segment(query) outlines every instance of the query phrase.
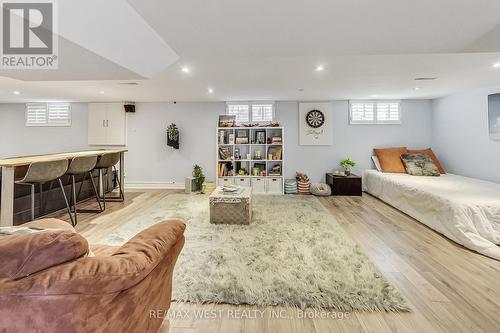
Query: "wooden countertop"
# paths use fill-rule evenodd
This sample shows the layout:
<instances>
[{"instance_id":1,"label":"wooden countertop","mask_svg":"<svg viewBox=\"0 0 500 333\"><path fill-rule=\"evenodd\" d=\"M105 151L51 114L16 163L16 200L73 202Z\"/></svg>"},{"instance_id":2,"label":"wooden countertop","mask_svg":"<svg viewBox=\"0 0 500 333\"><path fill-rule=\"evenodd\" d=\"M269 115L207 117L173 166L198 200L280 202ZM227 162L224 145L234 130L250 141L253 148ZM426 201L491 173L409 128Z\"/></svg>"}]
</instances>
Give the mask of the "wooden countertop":
<instances>
[{"instance_id":1,"label":"wooden countertop","mask_svg":"<svg viewBox=\"0 0 500 333\"><path fill-rule=\"evenodd\" d=\"M0 167L15 167L19 166L28 165L34 162L50 161L60 159L70 159L76 157L83 156L96 155L101 156L106 154L127 152L127 149L117 149L115 150L100 150L84 151L70 152L51 154L20 157L9 158L0 160Z\"/></svg>"}]
</instances>

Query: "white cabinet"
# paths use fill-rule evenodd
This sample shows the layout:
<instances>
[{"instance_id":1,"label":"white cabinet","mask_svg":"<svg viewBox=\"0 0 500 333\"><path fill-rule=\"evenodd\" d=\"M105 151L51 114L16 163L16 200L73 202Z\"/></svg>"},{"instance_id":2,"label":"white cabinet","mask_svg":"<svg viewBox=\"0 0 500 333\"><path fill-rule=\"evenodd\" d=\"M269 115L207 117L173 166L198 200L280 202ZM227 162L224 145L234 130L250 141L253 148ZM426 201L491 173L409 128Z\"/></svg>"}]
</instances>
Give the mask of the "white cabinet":
<instances>
[{"instance_id":1,"label":"white cabinet","mask_svg":"<svg viewBox=\"0 0 500 333\"><path fill-rule=\"evenodd\" d=\"M126 120L126 114L122 103L88 103L88 145L126 145L126 129L127 125Z\"/></svg>"}]
</instances>

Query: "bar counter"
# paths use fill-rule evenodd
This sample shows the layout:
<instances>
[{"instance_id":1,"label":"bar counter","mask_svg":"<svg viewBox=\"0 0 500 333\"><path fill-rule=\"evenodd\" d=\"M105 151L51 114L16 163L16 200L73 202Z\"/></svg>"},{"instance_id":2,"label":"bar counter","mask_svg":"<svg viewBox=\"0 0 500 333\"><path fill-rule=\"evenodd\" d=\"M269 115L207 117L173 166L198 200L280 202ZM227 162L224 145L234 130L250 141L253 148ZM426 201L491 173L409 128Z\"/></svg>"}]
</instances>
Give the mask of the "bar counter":
<instances>
[{"instance_id":1,"label":"bar counter","mask_svg":"<svg viewBox=\"0 0 500 333\"><path fill-rule=\"evenodd\" d=\"M101 156L112 153L119 153L120 157L119 174L120 184L124 184L124 153L128 151L127 149L118 149L114 150L103 150L81 151L59 153L42 155L9 158L0 160L1 176L1 194L0 217L0 226L13 226L14 204L15 195L14 190L14 184L16 171L23 168L26 169L31 163L63 159L71 160L72 158L82 156L90 156L94 155Z\"/></svg>"}]
</instances>

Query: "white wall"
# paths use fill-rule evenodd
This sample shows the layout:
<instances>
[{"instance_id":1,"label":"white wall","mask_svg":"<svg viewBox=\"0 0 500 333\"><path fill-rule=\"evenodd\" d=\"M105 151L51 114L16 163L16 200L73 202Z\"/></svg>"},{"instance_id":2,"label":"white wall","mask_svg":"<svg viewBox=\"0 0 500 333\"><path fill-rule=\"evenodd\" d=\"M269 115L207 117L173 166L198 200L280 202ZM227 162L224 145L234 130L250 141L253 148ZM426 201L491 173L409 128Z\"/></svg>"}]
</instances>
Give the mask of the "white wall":
<instances>
[{"instance_id":1,"label":"white wall","mask_svg":"<svg viewBox=\"0 0 500 333\"><path fill-rule=\"evenodd\" d=\"M184 184L184 177L191 175L193 164L198 164L203 168L207 179L215 179L215 137L218 115L225 111L225 103L208 103L136 103L136 113L128 115L128 146L129 152L126 156L126 176L128 184ZM167 126L172 122L176 124L180 133L180 149L176 150L166 145L166 139L165 135Z\"/></svg>"},{"instance_id":2,"label":"white wall","mask_svg":"<svg viewBox=\"0 0 500 333\"><path fill-rule=\"evenodd\" d=\"M128 146L129 152L126 156L126 180L128 184L155 185L183 184L184 177L190 175L194 163L200 164L204 168L207 178L211 180L215 179L215 138L218 115L225 112L225 103L205 102L201 103L137 103L135 114L128 114ZM402 101L403 125L348 125L348 101L333 101L333 144L329 146L300 146L298 135L298 102L277 102L276 107L277 120L285 127L285 177L294 177L296 171L307 172L313 181L323 181L325 173L337 168L340 160L349 157L359 162L354 172L359 172L372 166L370 158L373 147L396 146L402 145L414 148L426 148L431 146L431 108L430 101ZM87 109L86 104L77 103L72 105L73 115L73 123L71 128L36 128L24 126L24 104L0 104L0 156L24 155L93 148L87 146ZM166 146L165 132L168 124L175 122L180 129L180 151Z\"/></svg>"},{"instance_id":3,"label":"white wall","mask_svg":"<svg viewBox=\"0 0 500 333\"><path fill-rule=\"evenodd\" d=\"M0 104L0 158L38 154L88 149L87 142L87 104L83 103L72 103L72 123L71 127L25 127L25 104L17 104Z\"/></svg>"},{"instance_id":4,"label":"white wall","mask_svg":"<svg viewBox=\"0 0 500 333\"><path fill-rule=\"evenodd\" d=\"M434 148L444 166L449 172L466 176L498 182L500 182L500 142L490 140L488 130L488 95L500 92L500 86L496 87L482 88L437 99L432 102L433 111L432 122Z\"/></svg>"},{"instance_id":5,"label":"white wall","mask_svg":"<svg viewBox=\"0 0 500 333\"><path fill-rule=\"evenodd\" d=\"M224 103L140 103L136 105L137 113L128 115L128 140L127 175L128 183L183 183L183 178L190 174L193 164L198 163L204 168L207 179L215 179L215 129L219 114L224 113L225 107ZM298 102L277 102L276 107L277 120L285 127L285 177L294 177L296 171L307 172L314 181L324 180L324 173L337 168L340 160L347 157L355 159L359 163L356 172L372 167L370 157L374 147L406 145L415 148L426 148L431 146L431 110L429 101L402 101L403 125L348 125L348 101L333 101L333 127L334 141L332 146L311 147L299 145L298 130ZM180 129L180 150L173 150L165 145L165 126L174 121Z\"/></svg>"},{"instance_id":6,"label":"white wall","mask_svg":"<svg viewBox=\"0 0 500 333\"><path fill-rule=\"evenodd\" d=\"M349 125L348 118L348 101L333 101L333 146L300 146L298 134L298 102L278 102L276 108L278 121L285 126L286 141L285 152L285 177L294 177L296 171L306 172L313 181L324 181L325 173L339 168L339 161L348 157L359 163L353 171L359 174L362 170L372 168L371 158L374 147L407 146L413 148L427 148L431 146L431 111L430 100L406 100L401 103L402 115L402 125Z\"/></svg>"}]
</instances>

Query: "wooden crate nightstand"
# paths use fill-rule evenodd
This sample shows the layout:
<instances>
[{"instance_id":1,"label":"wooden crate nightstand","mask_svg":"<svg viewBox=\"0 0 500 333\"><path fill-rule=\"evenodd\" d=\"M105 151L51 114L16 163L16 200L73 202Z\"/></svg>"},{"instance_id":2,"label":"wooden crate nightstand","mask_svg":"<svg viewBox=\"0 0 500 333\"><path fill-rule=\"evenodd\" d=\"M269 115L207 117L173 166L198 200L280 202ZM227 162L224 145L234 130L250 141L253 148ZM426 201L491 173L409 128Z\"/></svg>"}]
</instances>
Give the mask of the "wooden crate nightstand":
<instances>
[{"instance_id":1,"label":"wooden crate nightstand","mask_svg":"<svg viewBox=\"0 0 500 333\"><path fill-rule=\"evenodd\" d=\"M330 173L326 173L326 183L331 187L332 191L332 195L341 196L362 196L362 181L361 177L354 174L352 174L349 176L341 176Z\"/></svg>"}]
</instances>

